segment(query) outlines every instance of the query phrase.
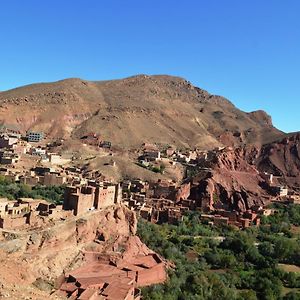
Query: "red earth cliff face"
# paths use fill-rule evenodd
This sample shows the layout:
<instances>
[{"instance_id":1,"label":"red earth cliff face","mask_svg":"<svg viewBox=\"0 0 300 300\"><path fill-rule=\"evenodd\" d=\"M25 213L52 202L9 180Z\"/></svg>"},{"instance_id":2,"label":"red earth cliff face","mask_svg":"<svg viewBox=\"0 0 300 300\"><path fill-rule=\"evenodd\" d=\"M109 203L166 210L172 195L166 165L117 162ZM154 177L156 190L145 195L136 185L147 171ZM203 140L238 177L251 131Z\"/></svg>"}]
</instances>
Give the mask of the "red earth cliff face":
<instances>
[{"instance_id":1,"label":"red earth cliff face","mask_svg":"<svg viewBox=\"0 0 300 300\"><path fill-rule=\"evenodd\" d=\"M202 171L193 179L191 193L191 198L197 200L200 205L205 209L221 208L231 210L245 211L254 205L261 205L267 202L269 197L268 191L263 188L264 179L260 176L259 172L253 164L258 154L257 148L239 148L235 149L227 148L219 151L209 163L206 169Z\"/></svg>"},{"instance_id":2,"label":"red earth cliff face","mask_svg":"<svg viewBox=\"0 0 300 300\"><path fill-rule=\"evenodd\" d=\"M260 147L256 146L246 146L238 148L234 148L228 147L223 150L215 152L213 158L204 164L206 169L202 170L197 176L193 178L190 198L197 200L197 205L205 209L221 208L231 210L245 211L255 205L266 205L274 195L274 189L266 182L266 178L263 173L274 174L272 185L277 186L287 185L291 191L300 188L300 133L296 133L278 141L267 144Z\"/></svg>"},{"instance_id":3,"label":"red earth cliff face","mask_svg":"<svg viewBox=\"0 0 300 300\"><path fill-rule=\"evenodd\" d=\"M125 239L136 234L136 230L137 222L135 213L120 205L97 211L91 212L81 217L75 217L68 220L59 222L51 227L32 231L12 232L14 231L1 231L0 236L1 268L0 281L2 284L1 291L8 291L11 299L19 299L18 292L24 292L36 279L41 278L47 282L53 283L62 273L81 265L83 259L82 250L112 251L118 248L118 244Z\"/></svg>"},{"instance_id":4,"label":"red earth cliff face","mask_svg":"<svg viewBox=\"0 0 300 300\"><path fill-rule=\"evenodd\" d=\"M274 143L268 144L262 147L259 157L256 163L258 169L266 172L271 173L275 176L280 177L276 179L283 184L287 184L291 188L295 187L299 187L300 177L300 133L297 133Z\"/></svg>"}]
</instances>

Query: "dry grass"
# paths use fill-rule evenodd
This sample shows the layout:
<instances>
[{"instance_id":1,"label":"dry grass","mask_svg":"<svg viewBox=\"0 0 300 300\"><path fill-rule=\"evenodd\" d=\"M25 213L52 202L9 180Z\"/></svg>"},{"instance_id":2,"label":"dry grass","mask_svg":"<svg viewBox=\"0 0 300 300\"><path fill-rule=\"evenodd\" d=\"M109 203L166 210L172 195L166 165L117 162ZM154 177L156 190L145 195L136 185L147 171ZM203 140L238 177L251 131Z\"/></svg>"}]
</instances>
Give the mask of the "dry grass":
<instances>
[{"instance_id":1,"label":"dry grass","mask_svg":"<svg viewBox=\"0 0 300 300\"><path fill-rule=\"evenodd\" d=\"M300 273L300 267L296 266L297 265L282 264L278 264L279 268L280 268L287 272L291 272Z\"/></svg>"}]
</instances>

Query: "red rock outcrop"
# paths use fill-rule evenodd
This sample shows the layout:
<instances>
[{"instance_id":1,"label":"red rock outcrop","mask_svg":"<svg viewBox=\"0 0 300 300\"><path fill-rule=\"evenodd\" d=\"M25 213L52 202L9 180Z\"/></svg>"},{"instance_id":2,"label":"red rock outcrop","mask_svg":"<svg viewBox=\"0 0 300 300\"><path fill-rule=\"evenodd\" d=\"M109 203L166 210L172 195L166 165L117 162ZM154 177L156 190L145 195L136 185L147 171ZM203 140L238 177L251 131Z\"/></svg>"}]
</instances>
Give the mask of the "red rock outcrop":
<instances>
[{"instance_id":1,"label":"red rock outcrop","mask_svg":"<svg viewBox=\"0 0 300 300\"><path fill-rule=\"evenodd\" d=\"M197 205L208 210L215 208L222 208L231 210L244 211L257 204L261 205L267 202L270 196L267 190L263 188L265 180L260 176L259 172L253 164L258 154L257 148L239 148L235 149L227 148L223 150L215 153L215 157L208 163L208 167L200 172L192 181L191 199L197 200Z\"/></svg>"},{"instance_id":2,"label":"red rock outcrop","mask_svg":"<svg viewBox=\"0 0 300 300\"><path fill-rule=\"evenodd\" d=\"M167 271L166 273L167 262L143 244L137 236L131 236L123 240L119 245L121 250L113 252L109 251L99 252L84 252L84 262L82 266L69 272L64 277L64 281L60 284L59 291L55 293L71 299L83 299L85 295L91 292L101 299L137 299L133 295L139 293L138 287L142 287L165 282L167 278Z\"/></svg>"},{"instance_id":3,"label":"red rock outcrop","mask_svg":"<svg viewBox=\"0 0 300 300\"><path fill-rule=\"evenodd\" d=\"M1 257L6 257L1 262L2 271L0 275L0 281L3 285L1 290L5 289L8 285L15 284L21 286L28 286L33 283L36 279L41 278L47 282L52 283L61 275L64 270L68 270L82 264L82 250L91 250L96 249L98 252L118 249L118 246L121 241L135 234L137 222L135 213L121 205L98 211L94 211L80 217L74 217L67 220L59 222L48 228L43 228L30 231L9 231L1 230L0 235L0 245Z\"/></svg>"},{"instance_id":4,"label":"red rock outcrop","mask_svg":"<svg viewBox=\"0 0 300 300\"><path fill-rule=\"evenodd\" d=\"M256 123L257 121L260 125L265 126L272 127L273 125L271 116L266 113L266 112L262 110L258 110L256 111L251 112L248 114Z\"/></svg>"},{"instance_id":5,"label":"red rock outcrop","mask_svg":"<svg viewBox=\"0 0 300 300\"><path fill-rule=\"evenodd\" d=\"M261 150L260 154L256 162L257 168L261 171L270 173L278 177L279 182L282 184L286 184L291 187L299 187L300 177L300 133L296 133L279 141L268 144L263 146Z\"/></svg>"}]
</instances>

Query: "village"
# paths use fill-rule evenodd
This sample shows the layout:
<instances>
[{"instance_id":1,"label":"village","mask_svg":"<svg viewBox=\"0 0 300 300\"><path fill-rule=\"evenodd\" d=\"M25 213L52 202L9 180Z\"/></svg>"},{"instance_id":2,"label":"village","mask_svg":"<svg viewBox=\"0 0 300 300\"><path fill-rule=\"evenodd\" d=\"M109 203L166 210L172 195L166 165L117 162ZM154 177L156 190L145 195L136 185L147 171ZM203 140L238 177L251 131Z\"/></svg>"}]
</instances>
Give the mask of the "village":
<instances>
[{"instance_id":1,"label":"village","mask_svg":"<svg viewBox=\"0 0 300 300\"><path fill-rule=\"evenodd\" d=\"M174 166L179 164L185 168L185 177L182 182L160 179L151 182L137 178L113 182L98 172L87 173L79 167L74 165L72 157L64 157L60 154L52 151L42 132L27 132L25 137L19 132L5 128L0 135L0 176L9 182L15 182L34 188L38 186L64 186L64 195L59 204L40 199L21 197L17 199L0 198L0 227L3 232L18 232L29 230L38 230L54 224L87 215L117 205L124 205L139 217L156 224L178 224L189 211L199 211L200 221L211 226L225 226L230 225L240 229L260 225L261 218L276 213L275 209L259 205L254 205L245 211L231 210L215 206L213 199L196 197L192 189L197 185L191 174L211 172L209 165L219 152L226 151L223 147L212 151L186 150L181 151L171 147L160 150L157 145L144 143L138 153L136 160L137 166L163 175L166 165ZM131 240L132 247L127 250L129 254L115 260L109 259L97 252L85 252L85 265L69 273L61 280L58 294L71 299L97 299L100 288L103 299L124 299L137 300L141 298L140 287L164 282L167 277L165 263L161 257L147 250L144 254L130 252L137 247L142 247L137 240ZM300 203L300 196L286 187L277 183L272 174L264 173L260 175L274 192L274 196L269 198L269 202ZM82 138L83 143L106 152L111 158L111 167L115 166L110 141L101 141L97 134L90 134ZM21 159L35 163L20 165ZM113 275L107 276L107 271Z\"/></svg>"},{"instance_id":2,"label":"village","mask_svg":"<svg viewBox=\"0 0 300 300\"><path fill-rule=\"evenodd\" d=\"M161 179L155 182L148 182L140 179L124 180L120 182L107 181L100 173L86 174L79 168L72 165L72 158L63 157L59 154L49 151L49 144L42 143L45 137L43 132L27 132L25 137L18 131L2 127L0 141L0 175L7 180L27 185L33 187L38 185L47 186L66 186L63 200L59 204L50 203L42 199L19 198L13 201L4 198L0 198L0 228L7 229L17 229L42 226L48 219L53 221L83 214L95 210L100 210L118 203L122 203L136 212L138 216L154 223L166 223L175 224L181 221L186 212L196 210L202 213L201 220L212 225L231 225L241 228L246 228L252 225L259 226L261 217L275 213L272 209L256 205L243 212L226 210L222 208L214 208L210 199L196 199L191 196L192 179L180 183ZM200 172L208 172L207 164L214 156L217 151L223 151L224 147L211 151L190 150L180 151L170 146L161 151L158 146L154 144L144 143L137 158L137 163L144 168L149 168L154 172L164 172L164 165L168 164L172 165L180 164L186 167L186 177L188 178L190 169ZM273 174L260 174L276 192L271 201L298 203L300 198L297 194L289 193L285 186L273 185ZM91 146L104 148L107 153L111 152L111 142L101 140L98 135L93 133L81 138L85 143ZM27 170L25 166L18 167L18 163L22 157L35 162L35 166Z\"/></svg>"}]
</instances>

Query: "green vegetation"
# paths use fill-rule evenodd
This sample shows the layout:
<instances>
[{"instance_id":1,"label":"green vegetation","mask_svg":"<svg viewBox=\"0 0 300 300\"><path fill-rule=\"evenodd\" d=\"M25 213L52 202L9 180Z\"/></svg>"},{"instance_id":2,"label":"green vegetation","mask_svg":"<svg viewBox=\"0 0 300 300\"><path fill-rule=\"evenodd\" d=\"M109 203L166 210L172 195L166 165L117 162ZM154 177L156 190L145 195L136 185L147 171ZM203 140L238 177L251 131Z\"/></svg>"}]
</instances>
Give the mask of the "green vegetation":
<instances>
[{"instance_id":1,"label":"green vegetation","mask_svg":"<svg viewBox=\"0 0 300 300\"><path fill-rule=\"evenodd\" d=\"M144 163L139 162L137 163L136 164L141 167L149 170L155 173L159 173L163 174L165 170L165 166L162 164L158 167L159 166L155 166L151 164L147 165L142 164Z\"/></svg>"},{"instance_id":2,"label":"green vegetation","mask_svg":"<svg viewBox=\"0 0 300 300\"><path fill-rule=\"evenodd\" d=\"M12 200L20 198L28 198L43 199L56 204L61 204L63 200L63 195L65 190L65 186L44 186L38 185L31 188L30 186L18 183L15 183L5 179L5 178L0 176L0 197L4 197Z\"/></svg>"},{"instance_id":3,"label":"green vegetation","mask_svg":"<svg viewBox=\"0 0 300 300\"><path fill-rule=\"evenodd\" d=\"M299 225L300 207L295 205L287 206L276 206L277 214L263 219L263 224L258 228L252 227L242 231L236 229L232 227L213 227L201 223L198 213L194 212L186 215L183 221L176 225L165 224L161 225L155 225L139 219L138 232L141 239L151 248L176 265L174 269L169 270L169 279L166 284L143 288L144 299L164 300L169 299L191 300L202 299L214 300L219 299L231 300L238 299L263 299L267 300L280 299L284 300L291 299L300 299L300 274L296 272L289 272L287 268L282 267L282 264L300 266L300 237L291 230L294 226Z\"/></svg>"}]
</instances>

